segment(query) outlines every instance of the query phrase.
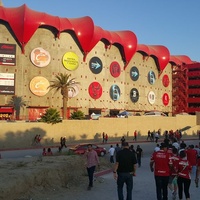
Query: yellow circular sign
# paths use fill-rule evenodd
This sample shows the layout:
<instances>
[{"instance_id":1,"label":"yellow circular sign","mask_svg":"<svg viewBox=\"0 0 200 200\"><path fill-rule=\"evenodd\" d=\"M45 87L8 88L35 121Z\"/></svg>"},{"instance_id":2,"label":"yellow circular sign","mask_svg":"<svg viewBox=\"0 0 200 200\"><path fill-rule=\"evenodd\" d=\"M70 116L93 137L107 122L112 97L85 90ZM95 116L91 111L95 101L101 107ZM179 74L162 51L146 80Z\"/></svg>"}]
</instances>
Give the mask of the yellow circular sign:
<instances>
[{"instance_id":1,"label":"yellow circular sign","mask_svg":"<svg viewBox=\"0 0 200 200\"><path fill-rule=\"evenodd\" d=\"M77 69L79 65L79 59L77 55L73 52L68 52L66 53L65 53L62 60L64 67L68 70L72 71Z\"/></svg>"},{"instance_id":2,"label":"yellow circular sign","mask_svg":"<svg viewBox=\"0 0 200 200\"><path fill-rule=\"evenodd\" d=\"M45 78L40 76L36 76L38 77L35 77L31 80L30 85L30 89L33 94L37 96L43 96L47 94L49 90L49 88L48 88L50 84L48 80Z\"/></svg>"}]
</instances>

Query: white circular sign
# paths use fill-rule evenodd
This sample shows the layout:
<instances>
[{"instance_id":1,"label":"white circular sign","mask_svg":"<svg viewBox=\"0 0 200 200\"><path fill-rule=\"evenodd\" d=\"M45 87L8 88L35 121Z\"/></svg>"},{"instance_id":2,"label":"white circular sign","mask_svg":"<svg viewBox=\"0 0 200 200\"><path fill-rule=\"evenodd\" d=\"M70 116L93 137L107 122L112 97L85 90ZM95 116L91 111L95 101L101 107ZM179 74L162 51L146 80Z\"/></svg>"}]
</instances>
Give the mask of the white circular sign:
<instances>
[{"instance_id":1,"label":"white circular sign","mask_svg":"<svg viewBox=\"0 0 200 200\"><path fill-rule=\"evenodd\" d=\"M148 94L148 98L147 96L148 100L148 101L150 104L154 104L156 99L156 96L154 92L152 91L151 90Z\"/></svg>"},{"instance_id":2,"label":"white circular sign","mask_svg":"<svg viewBox=\"0 0 200 200\"><path fill-rule=\"evenodd\" d=\"M74 85L73 88L75 89L69 88L68 91L68 97L71 98L77 96L79 92L79 86L78 85Z\"/></svg>"}]
</instances>

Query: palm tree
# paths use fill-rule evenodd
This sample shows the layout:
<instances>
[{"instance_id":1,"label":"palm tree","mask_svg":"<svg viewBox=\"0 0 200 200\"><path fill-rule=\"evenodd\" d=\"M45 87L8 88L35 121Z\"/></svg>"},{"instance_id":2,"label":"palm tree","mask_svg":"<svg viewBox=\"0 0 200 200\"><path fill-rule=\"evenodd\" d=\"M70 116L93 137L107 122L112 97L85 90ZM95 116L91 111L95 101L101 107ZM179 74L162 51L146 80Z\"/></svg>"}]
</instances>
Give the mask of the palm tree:
<instances>
[{"instance_id":1,"label":"palm tree","mask_svg":"<svg viewBox=\"0 0 200 200\"><path fill-rule=\"evenodd\" d=\"M56 75L56 79L52 81L51 82L50 86L48 88L57 90L56 91L56 92L60 90L61 92L62 97L63 95L63 119L67 119L66 114L67 114L67 110L68 94L68 90L71 89L73 91L75 91L74 86L80 83L78 82L77 81L76 83L75 78L70 79L71 74L68 74L64 73L66 74L60 73L62 74Z\"/></svg>"},{"instance_id":2,"label":"palm tree","mask_svg":"<svg viewBox=\"0 0 200 200\"><path fill-rule=\"evenodd\" d=\"M23 107L27 105L26 104L22 97L20 96L12 96L11 100L9 101L9 105L12 105L14 109L16 112L16 118L15 116L16 120L19 120L20 113L20 109L23 108L25 108Z\"/></svg>"}]
</instances>

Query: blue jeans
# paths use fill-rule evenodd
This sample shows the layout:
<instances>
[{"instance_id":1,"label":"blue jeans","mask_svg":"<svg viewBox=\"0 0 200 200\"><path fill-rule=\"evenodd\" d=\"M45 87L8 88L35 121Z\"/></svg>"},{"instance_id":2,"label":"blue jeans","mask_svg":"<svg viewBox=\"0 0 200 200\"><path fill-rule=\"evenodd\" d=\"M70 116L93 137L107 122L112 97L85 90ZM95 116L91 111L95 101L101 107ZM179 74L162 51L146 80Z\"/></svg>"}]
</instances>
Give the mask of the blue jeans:
<instances>
[{"instance_id":1,"label":"blue jeans","mask_svg":"<svg viewBox=\"0 0 200 200\"><path fill-rule=\"evenodd\" d=\"M96 166L91 166L93 167L87 168L87 169L89 180L89 186L92 187L93 185L93 177L95 169Z\"/></svg>"},{"instance_id":2,"label":"blue jeans","mask_svg":"<svg viewBox=\"0 0 200 200\"><path fill-rule=\"evenodd\" d=\"M127 195L126 200L132 200L132 196L133 182L133 175L129 173L118 173L117 185L118 197L119 200L124 200L123 190L124 182L126 185Z\"/></svg>"},{"instance_id":3,"label":"blue jeans","mask_svg":"<svg viewBox=\"0 0 200 200\"><path fill-rule=\"evenodd\" d=\"M169 176L155 176L156 187L157 199L158 200L168 200L168 188Z\"/></svg>"}]
</instances>

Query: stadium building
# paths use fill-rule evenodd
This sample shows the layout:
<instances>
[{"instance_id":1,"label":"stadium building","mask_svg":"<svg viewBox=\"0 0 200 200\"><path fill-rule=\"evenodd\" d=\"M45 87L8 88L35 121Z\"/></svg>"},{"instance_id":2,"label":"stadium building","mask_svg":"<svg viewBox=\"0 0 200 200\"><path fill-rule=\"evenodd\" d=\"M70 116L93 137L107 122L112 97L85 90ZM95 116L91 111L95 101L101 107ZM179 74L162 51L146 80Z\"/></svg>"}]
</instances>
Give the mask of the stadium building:
<instances>
[{"instance_id":1,"label":"stadium building","mask_svg":"<svg viewBox=\"0 0 200 200\"><path fill-rule=\"evenodd\" d=\"M194 62L186 55L171 55L167 47L158 44L154 45L138 44L137 36L133 32L128 30L112 31L105 30L101 27L95 25L92 19L88 16L80 18L63 18L36 11L31 9L24 4L20 7L8 8L0 6L0 119L13 119L15 110L9 103L13 95L23 98L26 103L25 109L21 108L20 119L27 120L37 120L44 113L46 109L52 107L62 112L62 95L48 88L50 81L54 80L56 75L63 73L71 74L71 77L76 79L80 84L75 86L75 92L69 91L68 109L67 116L69 117L72 112L80 110L89 116L93 113L100 114L106 117L115 117L121 112L126 111L130 114L135 115L142 115L147 112L156 111L172 116L179 113L185 113L195 114L196 111L200 111L200 63Z\"/></svg>"}]
</instances>

